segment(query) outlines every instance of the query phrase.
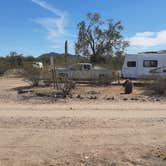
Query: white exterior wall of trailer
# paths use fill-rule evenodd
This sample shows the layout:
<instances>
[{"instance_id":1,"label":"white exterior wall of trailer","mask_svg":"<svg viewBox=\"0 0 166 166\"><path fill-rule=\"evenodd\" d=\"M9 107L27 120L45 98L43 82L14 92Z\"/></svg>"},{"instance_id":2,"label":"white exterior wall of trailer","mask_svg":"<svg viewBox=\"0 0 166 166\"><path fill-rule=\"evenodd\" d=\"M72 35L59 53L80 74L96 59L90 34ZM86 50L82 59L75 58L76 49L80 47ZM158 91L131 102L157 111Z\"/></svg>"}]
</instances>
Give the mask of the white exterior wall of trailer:
<instances>
[{"instance_id":1,"label":"white exterior wall of trailer","mask_svg":"<svg viewBox=\"0 0 166 166\"><path fill-rule=\"evenodd\" d=\"M152 70L161 67L166 67L166 54L151 54L147 53L149 54L127 54L125 57L124 66L123 64L122 71L122 77L125 78L141 78L151 76L154 74L150 72Z\"/></svg>"}]
</instances>

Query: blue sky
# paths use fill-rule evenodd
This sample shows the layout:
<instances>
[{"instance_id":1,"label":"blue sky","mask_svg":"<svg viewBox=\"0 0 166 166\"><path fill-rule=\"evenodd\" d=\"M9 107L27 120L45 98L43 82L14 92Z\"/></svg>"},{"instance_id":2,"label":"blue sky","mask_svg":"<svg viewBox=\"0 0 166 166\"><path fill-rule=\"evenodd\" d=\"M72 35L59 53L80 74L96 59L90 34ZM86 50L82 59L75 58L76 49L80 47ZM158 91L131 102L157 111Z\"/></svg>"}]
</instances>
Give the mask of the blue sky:
<instances>
[{"instance_id":1,"label":"blue sky","mask_svg":"<svg viewBox=\"0 0 166 166\"><path fill-rule=\"evenodd\" d=\"M101 14L104 19L112 18L116 21L121 20L124 27L123 36L130 41L130 46L128 49L128 53L134 53L151 50L157 50L166 49L166 0L95 0L0 0L0 55L3 56L7 54L11 51L15 51L29 55L37 56L46 52L58 52L62 53L64 51L63 44L65 40L69 41L70 52L74 54L74 41L76 41L77 33L76 26L79 21L86 19L86 14L89 12L97 12Z\"/></svg>"}]
</instances>

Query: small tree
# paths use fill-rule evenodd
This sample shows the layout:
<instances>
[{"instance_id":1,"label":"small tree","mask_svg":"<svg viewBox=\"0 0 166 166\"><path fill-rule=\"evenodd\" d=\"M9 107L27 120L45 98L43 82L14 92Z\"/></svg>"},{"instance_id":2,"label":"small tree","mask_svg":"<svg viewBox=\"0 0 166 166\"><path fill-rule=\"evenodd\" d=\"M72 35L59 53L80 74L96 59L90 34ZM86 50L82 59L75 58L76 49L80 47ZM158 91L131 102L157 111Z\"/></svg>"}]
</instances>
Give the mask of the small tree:
<instances>
[{"instance_id":1,"label":"small tree","mask_svg":"<svg viewBox=\"0 0 166 166\"><path fill-rule=\"evenodd\" d=\"M23 66L23 55L22 54L18 54L15 52L10 52L10 53L6 58L6 59L8 62L10 66L10 68L22 68Z\"/></svg>"},{"instance_id":2,"label":"small tree","mask_svg":"<svg viewBox=\"0 0 166 166\"><path fill-rule=\"evenodd\" d=\"M117 52L124 52L125 48L129 45L127 41L126 42L121 34L123 28L120 21L116 22L115 24L112 19L106 20L108 21L103 21L98 13L90 13L86 15L88 19L87 22L83 21L81 21L78 25L78 39L76 43L75 44L75 52L80 55L88 57L93 63L105 62L105 61L108 57L112 57L114 54L115 56Z\"/></svg>"}]
</instances>

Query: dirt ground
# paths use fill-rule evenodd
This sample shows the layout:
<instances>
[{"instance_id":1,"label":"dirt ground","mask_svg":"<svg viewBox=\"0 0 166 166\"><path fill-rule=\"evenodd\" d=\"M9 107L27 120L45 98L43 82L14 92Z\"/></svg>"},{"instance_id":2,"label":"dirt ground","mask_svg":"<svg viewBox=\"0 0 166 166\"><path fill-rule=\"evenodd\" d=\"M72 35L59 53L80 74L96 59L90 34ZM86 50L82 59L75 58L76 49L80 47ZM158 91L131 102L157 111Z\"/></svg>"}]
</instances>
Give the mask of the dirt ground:
<instances>
[{"instance_id":1,"label":"dirt ground","mask_svg":"<svg viewBox=\"0 0 166 166\"><path fill-rule=\"evenodd\" d=\"M166 166L166 102L154 99L149 100L149 95L144 95L144 89L136 88L133 95L125 95L119 93L123 93L123 89L116 87L93 87L77 86L73 93L73 95L70 99L48 102L48 99L34 98L32 100L19 97L15 88L22 86L28 86L28 83L19 78L0 78L0 166L88 166L128 166L133 165ZM94 94L96 97L94 100Z\"/></svg>"}]
</instances>

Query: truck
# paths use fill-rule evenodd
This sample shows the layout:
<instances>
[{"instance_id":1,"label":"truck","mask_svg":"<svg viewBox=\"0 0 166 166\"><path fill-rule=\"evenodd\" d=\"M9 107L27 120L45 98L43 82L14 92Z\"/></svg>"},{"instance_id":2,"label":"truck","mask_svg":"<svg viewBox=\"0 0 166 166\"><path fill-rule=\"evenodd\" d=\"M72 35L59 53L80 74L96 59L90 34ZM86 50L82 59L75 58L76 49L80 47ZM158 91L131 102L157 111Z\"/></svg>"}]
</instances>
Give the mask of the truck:
<instances>
[{"instance_id":1,"label":"truck","mask_svg":"<svg viewBox=\"0 0 166 166\"><path fill-rule=\"evenodd\" d=\"M125 55L125 58L121 73L122 78L131 79L137 79L157 77L166 77L166 53L158 52L153 53L149 52L151 53L146 52L148 53L133 54L129 54Z\"/></svg>"},{"instance_id":2,"label":"truck","mask_svg":"<svg viewBox=\"0 0 166 166\"><path fill-rule=\"evenodd\" d=\"M108 81L112 79L112 70L98 68L94 68L92 64L88 63L79 63L72 65L67 68L56 68L56 72L57 76L64 76L68 78L68 79L84 81L85 80L89 81L92 80L103 80L101 79Z\"/></svg>"}]
</instances>

